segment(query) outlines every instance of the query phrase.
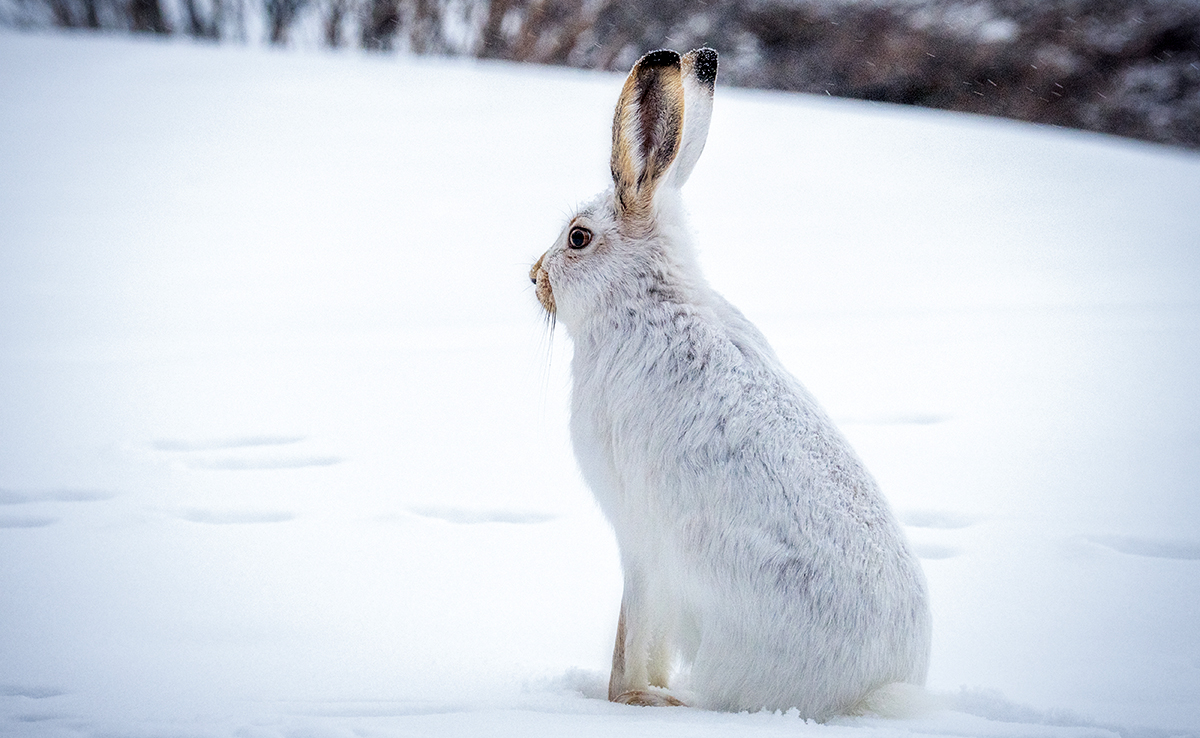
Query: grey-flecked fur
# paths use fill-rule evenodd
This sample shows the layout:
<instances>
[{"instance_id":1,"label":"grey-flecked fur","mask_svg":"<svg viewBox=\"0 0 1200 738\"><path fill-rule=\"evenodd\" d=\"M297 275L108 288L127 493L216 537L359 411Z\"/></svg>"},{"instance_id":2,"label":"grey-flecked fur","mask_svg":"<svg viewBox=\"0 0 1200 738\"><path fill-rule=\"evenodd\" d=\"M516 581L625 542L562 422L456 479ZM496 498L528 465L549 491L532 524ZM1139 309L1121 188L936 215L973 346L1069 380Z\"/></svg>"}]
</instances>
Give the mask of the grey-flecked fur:
<instances>
[{"instance_id":1,"label":"grey-flecked fur","mask_svg":"<svg viewBox=\"0 0 1200 738\"><path fill-rule=\"evenodd\" d=\"M635 64L614 118L614 187L580 210L531 272L543 303L566 328L573 341L571 431L579 466L616 534L626 579L609 698L636 704L691 704L719 710L790 709L817 720L857 710L878 690L894 683L923 684L930 650L930 617L923 573L875 480L810 393L784 368L761 333L706 283L692 254L678 193L705 145L717 53L701 49L673 60L656 51L650 72ZM589 236L581 249L570 244L574 229ZM682 136L664 135L677 120L684 120ZM665 157L674 164L658 172Z\"/></svg>"}]
</instances>

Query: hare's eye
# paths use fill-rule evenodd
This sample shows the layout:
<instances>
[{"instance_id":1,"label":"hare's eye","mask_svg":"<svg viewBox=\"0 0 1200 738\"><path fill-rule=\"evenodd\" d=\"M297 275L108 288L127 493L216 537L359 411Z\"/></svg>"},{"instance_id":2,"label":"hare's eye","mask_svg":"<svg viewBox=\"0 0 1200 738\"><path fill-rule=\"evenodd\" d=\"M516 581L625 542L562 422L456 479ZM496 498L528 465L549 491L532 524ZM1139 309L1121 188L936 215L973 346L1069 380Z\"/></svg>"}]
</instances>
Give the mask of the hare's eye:
<instances>
[{"instance_id":1,"label":"hare's eye","mask_svg":"<svg viewBox=\"0 0 1200 738\"><path fill-rule=\"evenodd\" d=\"M587 246L592 241L592 232L585 228L577 226L571 229L568 239L570 247L574 249L581 249Z\"/></svg>"}]
</instances>

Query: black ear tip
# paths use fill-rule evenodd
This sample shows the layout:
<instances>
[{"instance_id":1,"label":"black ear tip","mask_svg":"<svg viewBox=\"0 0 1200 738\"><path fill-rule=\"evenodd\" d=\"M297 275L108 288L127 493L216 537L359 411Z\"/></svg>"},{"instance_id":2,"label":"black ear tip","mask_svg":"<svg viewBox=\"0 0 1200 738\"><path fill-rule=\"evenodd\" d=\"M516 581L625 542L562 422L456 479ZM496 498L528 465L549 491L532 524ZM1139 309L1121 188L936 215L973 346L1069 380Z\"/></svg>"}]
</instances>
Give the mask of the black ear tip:
<instances>
[{"instance_id":1,"label":"black ear tip","mask_svg":"<svg viewBox=\"0 0 1200 738\"><path fill-rule=\"evenodd\" d=\"M646 54L635 64L635 68L649 69L673 66L678 67L681 62L681 57L677 52L667 49L659 49Z\"/></svg>"},{"instance_id":2,"label":"black ear tip","mask_svg":"<svg viewBox=\"0 0 1200 738\"><path fill-rule=\"evenodd\" d=\"M693 66L697 79L706 84L714 84L717 73L718 65L718 53L713 49L705 47L693 51L694 57Z\"/></svg>"}]
</instances>

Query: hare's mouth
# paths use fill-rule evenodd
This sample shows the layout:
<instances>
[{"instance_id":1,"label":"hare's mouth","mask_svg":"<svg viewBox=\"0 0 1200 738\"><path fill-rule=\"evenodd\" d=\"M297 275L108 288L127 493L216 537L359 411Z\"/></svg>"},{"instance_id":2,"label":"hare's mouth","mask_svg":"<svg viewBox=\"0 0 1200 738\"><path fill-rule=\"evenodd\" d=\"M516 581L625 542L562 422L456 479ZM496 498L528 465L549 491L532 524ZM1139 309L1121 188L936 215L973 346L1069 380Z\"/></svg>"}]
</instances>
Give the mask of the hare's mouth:
<instances>
[{"instance_id":1,"label":"hare's mouth","mask_svg":"<svg viewBox=\"0 0 1200 738\"><path fill-rule=\"evenodd\" d=\"M546 270L543 267L544 255L537 260L530 271L530 278L535 287L535 293L540 303L547 312L552 315L556 313L556 307L553 293Z\"/></svg>"}]
</instances>

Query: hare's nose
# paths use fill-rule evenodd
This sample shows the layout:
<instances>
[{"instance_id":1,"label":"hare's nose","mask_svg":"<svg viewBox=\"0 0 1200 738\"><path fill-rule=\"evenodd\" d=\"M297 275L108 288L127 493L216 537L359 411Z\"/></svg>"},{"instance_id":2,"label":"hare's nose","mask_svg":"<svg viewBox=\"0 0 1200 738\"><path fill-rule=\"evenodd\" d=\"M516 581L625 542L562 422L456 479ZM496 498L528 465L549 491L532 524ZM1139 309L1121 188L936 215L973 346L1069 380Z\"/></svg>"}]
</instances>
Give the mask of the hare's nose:
<instances>
[{"instance_id":1,"label":"hare's nose","mask_svg":"<svg viewBox=\"0 0 1200 738\"><path fill-rule=\"evenodd\" d=\"M543 254L532 267L529 274L532 283L536 285L537 283L537 277L542 265L545 254Z\"/></svg>"}]
</instances>

